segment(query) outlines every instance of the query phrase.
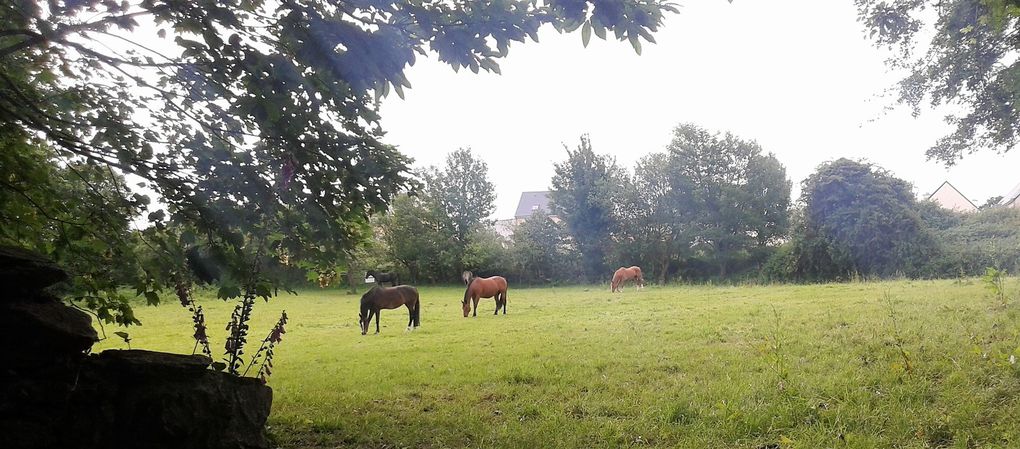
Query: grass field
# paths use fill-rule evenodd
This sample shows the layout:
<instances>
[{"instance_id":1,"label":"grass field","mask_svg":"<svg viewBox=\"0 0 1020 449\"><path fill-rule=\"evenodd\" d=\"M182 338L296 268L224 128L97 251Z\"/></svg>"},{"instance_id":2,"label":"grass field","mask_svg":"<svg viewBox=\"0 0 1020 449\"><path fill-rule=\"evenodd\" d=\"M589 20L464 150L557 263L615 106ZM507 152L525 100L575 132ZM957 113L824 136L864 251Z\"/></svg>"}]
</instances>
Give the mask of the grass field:
<instances>
[{"instance_id":1,"label":"grass field","mask_svg":"<svg viewBox=\"0 0 1020 449\"><path fill-rule=\"evenodd\" d=\"M1020 345L1019 305L998 303L975 281L906 281L798 286L725 287L695 286L652 287L610 295L608 286L510 289L508 315L492 316L493 300L482 300L478 318L462 318L460 310L461 287L422 287L422 328L406 334L407 310L383 311L381 335L361 336L356 323L358 297L335 291L310 290L257 305L253 333L261 340L283 308L292 319L276 357L271 433L282 448L444 447L513 448L652 447L827 448L1020 447L1020 365L1009 360ZM130 329L133 347L191 353L190 318L186 310L172 303L156 308L138 306L143 326ZM233 304L203 298L216 350L222 347L224 325ZM98 348L125 347L114 337L103 342Z\"/></svg>"}]
</instances>

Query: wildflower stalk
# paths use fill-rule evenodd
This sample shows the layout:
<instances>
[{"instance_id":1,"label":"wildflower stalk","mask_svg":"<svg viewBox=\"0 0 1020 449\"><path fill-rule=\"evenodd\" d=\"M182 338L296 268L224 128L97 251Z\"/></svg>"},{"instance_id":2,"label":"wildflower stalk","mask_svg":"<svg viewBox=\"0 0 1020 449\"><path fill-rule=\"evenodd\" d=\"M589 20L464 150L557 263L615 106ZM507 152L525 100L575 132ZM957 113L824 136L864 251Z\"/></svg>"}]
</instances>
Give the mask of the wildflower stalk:
<instances>
[{"instance_id":1,"label":"wildflower stalk","mask_svg":"<svg viewBox=\"0 0 1020 449\"><path fill-rule=\"evenodd\" d=\"M272 361L276 344L282 341L282 335L286 333L285 328L288 318L286 312L283 311L280 318L274 327L273 327L248 365L243 375L247 375L248 371L261 359L261 363L256 377L264 381L271 375Z\"/></svg>"},{"instance_id":2,"label":"wildflower stalk","mask_svg":"<svg viewBox=\"0 0 1020 449\"><path fill-rule=\"evenodd\" d=\"M245 286L241 303L236 306L226 327L229 332L225 345L225 353L227 361L227 372L236 375L240 375L240 368L244 365L242 357L244 348L247 343L247 339L249 328L249 323L256 298L261 295L268 300L270 294L267 290L260 293L259 284L259 279L263 250L265 246L265 236L261 236L252 261L249 280Z\"/></svg>"},{"instance_id":3,"label":"wildflower stalk","mask_svg":"<svg viewBox=\"0 0 1020 449\"><path fill-rule=\"evenodd\" d=\"M203 354L211 358L212 354L209 344L204 313L201 306L196 305L192 292L192 285L190 281L182 277L177 279L175 290L177 296L182 306L189 310L192 314L193 326L194 330L193 337L195 340L195 345L193 349L193 355L198 349L201 346Z\"/></svg>"}]
</instances>

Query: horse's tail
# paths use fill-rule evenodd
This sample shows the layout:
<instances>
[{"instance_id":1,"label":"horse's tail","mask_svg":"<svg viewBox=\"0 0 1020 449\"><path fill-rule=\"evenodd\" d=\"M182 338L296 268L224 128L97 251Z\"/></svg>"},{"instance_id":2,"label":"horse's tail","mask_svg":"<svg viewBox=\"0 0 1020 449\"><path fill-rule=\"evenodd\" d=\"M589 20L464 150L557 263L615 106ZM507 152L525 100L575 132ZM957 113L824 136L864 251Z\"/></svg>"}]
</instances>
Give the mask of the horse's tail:
<instances>
[{"instance_id":1,"label":"horse's tail","mask_svg":"<svg viewBox=\"0 0 1020 449\"><path fill-rule=\"evenodd\" d=\"M504 290L502 295L503 297L503 307L504 313L505 315L507 310L508 296L508 291L509 289L508 284L504 284Z\"/></svg>"}]
</instances>

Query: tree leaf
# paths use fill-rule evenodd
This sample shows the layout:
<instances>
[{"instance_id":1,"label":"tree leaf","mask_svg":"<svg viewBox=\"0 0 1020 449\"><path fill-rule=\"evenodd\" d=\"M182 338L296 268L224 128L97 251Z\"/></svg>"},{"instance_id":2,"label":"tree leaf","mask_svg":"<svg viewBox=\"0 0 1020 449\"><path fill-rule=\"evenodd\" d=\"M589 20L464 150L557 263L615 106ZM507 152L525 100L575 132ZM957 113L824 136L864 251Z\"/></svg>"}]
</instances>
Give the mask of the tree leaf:
<instances>
[{"instance_id":1,"label":"tree leaf","mask_svg":"<svg viewBox=\"0 0 1020 449\"><path fill-rule=\"evenodd\" d=\"M632 33L627 36L635 52L639 55L641 54L641 44L637 34Z\"/></svg>"}]
</instances>

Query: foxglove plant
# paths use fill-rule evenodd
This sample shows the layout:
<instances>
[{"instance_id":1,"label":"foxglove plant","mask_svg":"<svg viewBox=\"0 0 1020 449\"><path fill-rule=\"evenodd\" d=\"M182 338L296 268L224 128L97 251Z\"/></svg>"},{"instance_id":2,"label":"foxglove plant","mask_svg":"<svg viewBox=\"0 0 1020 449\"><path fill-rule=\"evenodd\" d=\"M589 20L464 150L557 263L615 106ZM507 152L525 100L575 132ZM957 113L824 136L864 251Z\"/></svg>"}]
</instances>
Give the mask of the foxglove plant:
<instances>
[{"instance_id":1,"label":"foxglove plant","mask_svg":"<svg viewBox=\"0 0 1020 449\"><path fill-rule=\"evenodd\" d=\"M286 312L283 311L279 320L267 336L263 341L259 349L253 357L245 371L244 375L257 363L261 360L258 372L256 376L265 383L271 374L271 370L273 366L272 361L274 354L276 344L282 341L282 335L286 332L285 328L288 318Z\"/></svg>"},{"instance_id":2,"label":"foxglove plant","mask_svg":"<svg viewBox=\"0 0 1020 449\"><path fill-rule=\"evenodd\" d=\"M177 281L175 289L178 298L182 306L189 310L192 314L192 318L194 331L193 336L195 340L195 346L193 350L193 355L198 349L201 346L203 354L211 358L212 354L208 339L204 314L201 306L196 305L192 292L192 285L190 281L181 279Z\"/></svg>"}]
</instances>

